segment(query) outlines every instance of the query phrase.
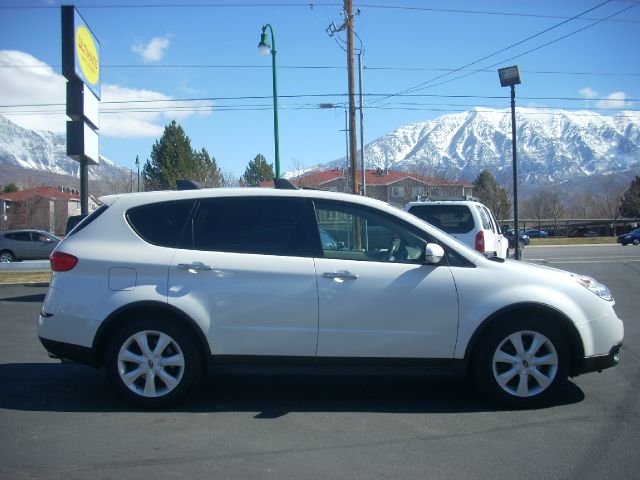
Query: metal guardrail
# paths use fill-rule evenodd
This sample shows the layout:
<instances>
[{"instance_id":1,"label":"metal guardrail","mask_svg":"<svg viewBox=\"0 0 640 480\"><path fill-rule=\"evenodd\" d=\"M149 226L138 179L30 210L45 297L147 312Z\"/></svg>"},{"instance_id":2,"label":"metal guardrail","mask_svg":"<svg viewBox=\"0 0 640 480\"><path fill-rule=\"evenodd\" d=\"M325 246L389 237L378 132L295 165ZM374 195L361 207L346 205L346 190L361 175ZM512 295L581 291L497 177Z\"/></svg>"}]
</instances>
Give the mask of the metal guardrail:
<instances>
[{"instance_id":1,"label":"metal guardrail","mask_svg":"<svg viewBox=\"0 0 640 480\"><path fill-rule=\"evenodd\" d=\"M14 262L4 263L0 263L0 273L5 272L29 272L50 271L50 264L49 260L32 260L28 261Z\"/></svg>"}]
</instances>

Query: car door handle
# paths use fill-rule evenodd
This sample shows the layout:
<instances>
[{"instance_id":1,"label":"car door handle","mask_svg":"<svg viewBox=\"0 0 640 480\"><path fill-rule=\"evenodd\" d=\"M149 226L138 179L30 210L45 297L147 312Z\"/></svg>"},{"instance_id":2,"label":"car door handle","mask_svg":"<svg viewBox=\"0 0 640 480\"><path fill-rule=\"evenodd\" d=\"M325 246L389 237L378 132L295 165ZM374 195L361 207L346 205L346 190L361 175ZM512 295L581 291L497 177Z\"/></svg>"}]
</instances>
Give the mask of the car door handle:
<instances>
[{"instance_id":1,"label":"car door handle","mask_svg":"<svg viewBox=\"0 0 640 480\"><path fill-rule=\"evenodd\" d=\"M337 280L355 280L359 278L359 275L353 274L347 271L338 271L334 272L326 272L322 274L322 278Z\"/></svg>"},{"instance_id":2,"label":"car door handle","mask_svg":"<svg viewBox=\"0 0 640 480\"><path fill-rule=\"evenodd\" d=\"M213 266L207 265L201 262L193 262L188 264L184 263L178 264L178 270L197 271L209 271L213 270Z\"/></svg>"}]
</instances>

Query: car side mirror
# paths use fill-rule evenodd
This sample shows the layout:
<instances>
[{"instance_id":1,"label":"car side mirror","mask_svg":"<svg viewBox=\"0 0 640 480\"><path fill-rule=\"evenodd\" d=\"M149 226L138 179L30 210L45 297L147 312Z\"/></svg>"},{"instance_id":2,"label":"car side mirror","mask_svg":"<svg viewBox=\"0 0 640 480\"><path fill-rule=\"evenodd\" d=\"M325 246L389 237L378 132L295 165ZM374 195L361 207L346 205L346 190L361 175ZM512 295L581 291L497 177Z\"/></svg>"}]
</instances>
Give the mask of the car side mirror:
<instances>
[{"instance_id":1,"label":"car side mirror","mask_svg":"<svg viewBox=\"0 0 640 480\"><path fill-rule=\"evenodd\" d=\"M440 263L441 259L443 258L445 254L444 249L440 245L433 243L427 243L425 247L425 263L434 265Z\"/></svg>"}]
</instances>

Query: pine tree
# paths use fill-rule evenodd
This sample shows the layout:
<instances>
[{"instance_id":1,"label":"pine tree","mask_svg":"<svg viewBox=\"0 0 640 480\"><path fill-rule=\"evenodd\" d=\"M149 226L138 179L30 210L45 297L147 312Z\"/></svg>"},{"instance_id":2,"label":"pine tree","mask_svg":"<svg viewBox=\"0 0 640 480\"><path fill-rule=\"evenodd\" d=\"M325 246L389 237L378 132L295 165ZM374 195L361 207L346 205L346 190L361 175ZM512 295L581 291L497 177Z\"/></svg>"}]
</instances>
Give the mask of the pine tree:
<instances>
[{"instance_id":1,"label":"pine tree","mask_svg":"<svg viewBox=\"0 0 640 480\"><path fill-rule=\"evenodd\" d=\"M258 154L248 165L242 178L246 186L259 186L260 182L268 181L272 181L275 176L273 168L273 164L268 164L265 158L262 154Z\"/></svg>"},{"instance_id":2,"label":"pine tree","mask_svg":"<svg viewBox=\"0 0 640 480\"><path fill-rule=\"evenodd\" d=\"M14 193L19 191L20 190L18 186L13 182L10 183L5 185L3 189L3 193L7 194L8 193Z\"/></svg>"},{"instance_id":3,"label":"pine tree","mask_svg":"<svg viewBox=\"0 0 640 480\"><path fill-rule=\"evenodd\" d=\"M476 178L473 183L474 191L474 195L489 208L497 219L505 219L509 217L511 208L508 199L506 190L498 184L496 180L489 171L483 170Z\"/></svg>"},{"instance_id":4,"label":"pine tree","mask_svg":"<svg viewBox=\"0 0 640 480\"><path fill-rule=\"evenodd\" d=\"M145 190L155 190L176 189L176 180L193 180L201 183L205 186L221 186L221 173L215 161L204 148L198 153L191 148L191 142L181 126L175 120L166 126L162 137L153 145L150 159L145 163L142 174L145 184Z\"/></svg>"},{"instance_id":5,"label":"pine tree","mask_svg":"<svg viewBox=\"0 0 640 480\"><path fill-rule=\"evenodd\" d=\"M202 148L200 152L193 152L199 164L200 171L193 178L204 187L222 187L224 182L222 173L217 165L215 158L211 157L206 149Z\"/></svg>"},{"instance_id":6,"label":"pine tree","mask_svg":"<svg viewBox=\"0 0 640 480\"><path fill-rule=\"evenodd\" d=\"M624 194L620 203L619 212L622 217L636 217L640 216L640 176L636 176Z\"/></svg>"}]
</instances>

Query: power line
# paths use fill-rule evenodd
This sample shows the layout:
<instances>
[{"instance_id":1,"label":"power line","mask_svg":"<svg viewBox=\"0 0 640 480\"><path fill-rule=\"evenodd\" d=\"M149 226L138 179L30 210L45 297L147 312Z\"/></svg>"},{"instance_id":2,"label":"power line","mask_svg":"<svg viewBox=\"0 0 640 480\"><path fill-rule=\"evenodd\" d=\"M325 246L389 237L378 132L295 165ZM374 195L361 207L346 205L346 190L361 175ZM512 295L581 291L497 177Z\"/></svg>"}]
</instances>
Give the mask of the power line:
<instances>
[{"instance_id":1,"label":"power line","mask_svg":"<svg viewBox=\"0 0 640 480\"><path fill-rule=\"evenodd\" d=\"M149 104L158 103L166 103L171 104L193 102L206 102L238 100L269 100L273 96L239 96L235 97L210 97L175 99L118 100L110 101L101 101L99 105ZM431 98L482 99L501 100L508 99L508 96L501 95L489 96L485 95L457 94L446 95L440 94L416 94L416 93L396 95L391 95L387 93L367 93L362 96L373 98L377 97L388 98L392 96L402 98ZM519 98L523 100L568 101L588 101L592 102L607 101L617 101L610 98L559 97L521 96ZM324 93L322 94L306 94L280 95L280 98L294 99L301 98L320 98L322 99L339 97L347 97L348 93ZM67 105L64 103L34 103L32 104L14 104L0 105L0 108L61 107ZM626 98L618 101L630 103L640 102L640 99L632 98ZM207 105L201 105L198 107L204 107Z\"/></svg>"},{"instance_id":2,"label":"power line","mask_svg":"<svg viewBox=\"0 0 640 480\"><path fill-rule=\"evenodd\" d=\"M237 65L215 64L177 64L159 65L107 64L100 67L106 69L211 69L272 69L270 65ZM492 68L473 69L455 68L384 66L363 66L363 70L372 71L427 71L446 72L496 73ZM524 74L538 74L584 76L640 76L639 72L608 72L541 70L531 70L521 69ZM307 70L345 70L346 66L318 65L278 65L278 69ZM60 65L13 65L0 65L0 69L7 68L49 68L56 69L63 67Z\"/></svg>"},{"instance_id":3,"label":"power line","mask_svg":"<svg viewBox=\"0 0 640 480\"><path fill-rule=\"evenodd\" d=\"M599 4L566 20L517 42L496 51L479 59L465 65L453 71L435 77L431 79L404 90L398 93L408 93L422 89L422 87L428 88L427 85L431 83L461 70L477 64L487 59L513 48L561 26L610 2L613 0L607 0ZM376 101L375 103L385 100L384 98ZM633 5L627 8L631 8L636 5Z\"/></svg>"},{"instance_id":4,"label":"power line","mask_svg":"<svg viewBox=\"0 0 640 480\"><path fill-rule=\"evenodd\" d=\"M600 21L594 23L562 36L512 57L502 60L484 68L485 69L489 69L521 57L528 54L546 47L594 26L602 22ZM473 75L475 73L469 73L464 75L463 75L437 83L418 88L414 87L408 91L419 91L441 85ZM609 16L612 17L630 9L638 5L639 4L633 4Z\"/></svg>"},{"instance_id":5,"label":"power line","mask_svg":"<svg viewBox=\"0 0 640 480\"><path fill-rule=\"evenodd\" d=\"M314 2L276 3L235 2L233 3L182 3L150 4L109 4L81 5L81 9L145 9L174 8L182 9L203 8L253 8L257 7L270 8L292 8L341 7L343 3L318 3ZM354 7L362 8L416 12L429 12L453 14L498 16L532 18L561 20L571 18L565 16L546 14L524 13L484 10L458 9L395 5L373 4L355 4ZM42 5L18 5L6 6L0 8L6 10L13 9L17 10L40 9L56 9L60 6ZM607 19L607 21L622 23L640 23L640 20L628 19ZM580 20L595 21L602 19L588 17L584 17Z\"/></svg>"}]
</instances>

